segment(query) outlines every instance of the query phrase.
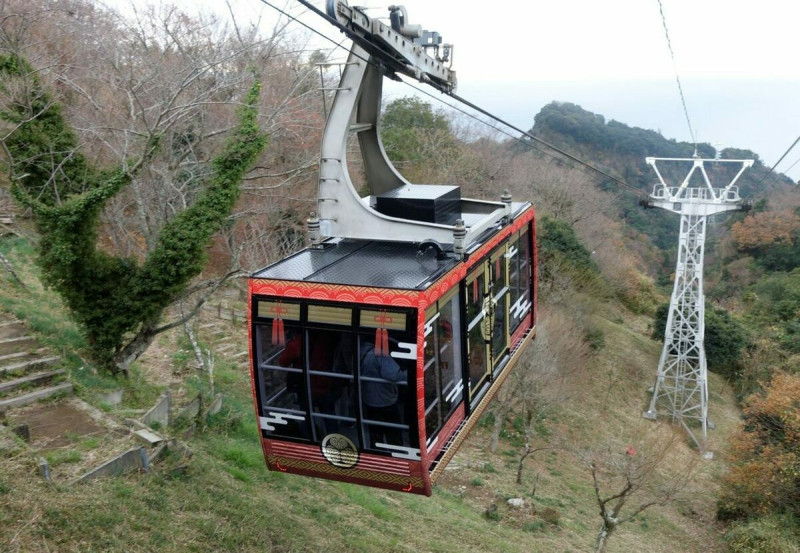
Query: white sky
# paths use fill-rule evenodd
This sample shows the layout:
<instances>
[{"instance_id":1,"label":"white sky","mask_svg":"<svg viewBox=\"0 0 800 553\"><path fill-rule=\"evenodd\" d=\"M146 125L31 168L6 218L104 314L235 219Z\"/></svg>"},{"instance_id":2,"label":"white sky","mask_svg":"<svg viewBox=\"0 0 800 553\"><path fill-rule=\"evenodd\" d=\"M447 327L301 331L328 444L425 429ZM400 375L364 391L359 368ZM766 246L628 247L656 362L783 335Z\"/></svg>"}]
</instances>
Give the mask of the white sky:
<instances>
[{"instance_id":1,"label":"white sky","mask_svg":"<svg viewBox=\"0 0 800 553\"><path fill-rule=\"evenodd\" d=\"M386 16L389 3L404 3L410 22L441 33L445 42L454 44L454 68L458 74L460 95L524 129L529 129L542 106L553 100L574 102L586 109L627 124L661 131L668 138L691 141L656 0L541 0L493 2L462 0L394 0L382 3L377 0L351 0L351 4L377 8L368 13L373 17ZM720 147L752 148L770 167L800 134L800 34L800 2L793 0L662 0L692 125L698 140ZM295 0L270 0L339 42L343 36L320 17L309 13ZM269 21L276 13L258 0L230 0L237 17L251 20L260 14ZM228 14L224 0L176 0L172 2L191 12L200 9ZM782 173L800 159L799 144L776 169ZM387 95L409 95L412 89L387 86ZM800 180L800 161L787 174ZM120 7L130 0L105 0ZM323 0L314 0L314 4L324 9ZM318 46L328 48L331 44L320 41Z\"/></svg>"}]
</instances>

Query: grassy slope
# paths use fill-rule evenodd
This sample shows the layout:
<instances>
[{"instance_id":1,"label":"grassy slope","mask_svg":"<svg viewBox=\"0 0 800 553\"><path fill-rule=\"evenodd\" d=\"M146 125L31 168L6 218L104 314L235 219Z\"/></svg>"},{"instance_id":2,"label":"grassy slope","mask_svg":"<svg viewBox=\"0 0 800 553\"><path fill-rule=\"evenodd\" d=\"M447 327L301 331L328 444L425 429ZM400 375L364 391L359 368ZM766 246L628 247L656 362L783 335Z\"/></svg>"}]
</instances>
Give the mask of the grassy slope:
<instances>
[{"instance_id":1,"label":"grassy slope","mask_svg":"<svg viewBox=\"0 0 800 553\"><path fill-rule=\"evenodd\" d=\"M502 440L496 454L485 449L489 427L479 428L461 449L430 499L265 471L251 405L247 373L219 359L217 381L226 396L226 406L207 428L187 441L195 453L189 462L169 458L149 474L136 474L75 487L45 484L36 475L33 454L0 439L0 551L252 551L299 552L334 551L531 551L554 552L591 550L599 522L589 475L579 453L600 442L622 448L628 437L648 430L653 424L640 419L656 365L659 345L647 338L646 322L605 306L610 315L595 322L605 332L605 345L589 366L570 382L568 398L546 419L536 447L559 442L565 449L538 452L527 460L522 486L514 484L520 445L513 433ZM716 477L723 469L719 455L738 417L731 394L721 380L711 376L711 415L717 426L711 444L719 460L701 463L688 499L663 507L654 507L618 531L609 544L609 551L681 552L723 550L713 522ZM43 302L40 290L32 297L14 288L1 276L3 308L19 315L50 322L52 332L63 332L80 344L54 302ZM94 387L108 384L103 379L93 379L73 367L82 395L91 398ZM134 402L143 403L155 395L152 385L127 384L139 393ZM528 507L512 511L504 500L523 496ZM683 445L675 454L677 460L695 455ZM498 506L493 521L483 512L494 503ZM244 343L244 328L234 329ZM20 264L17 251L10 254Z\"/></svg>"}]
</instances>

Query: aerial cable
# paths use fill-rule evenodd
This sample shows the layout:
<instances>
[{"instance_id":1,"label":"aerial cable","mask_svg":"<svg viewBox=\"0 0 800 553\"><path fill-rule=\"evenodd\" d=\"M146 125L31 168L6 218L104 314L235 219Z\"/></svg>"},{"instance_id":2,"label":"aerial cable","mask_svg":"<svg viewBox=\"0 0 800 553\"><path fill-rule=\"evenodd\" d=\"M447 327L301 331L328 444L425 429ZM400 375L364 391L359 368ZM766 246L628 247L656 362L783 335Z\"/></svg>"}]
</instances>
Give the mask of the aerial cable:
<instances>
[{"instance_id":1,"label":"aerial cable","mask_svg":"<svg viewBox=\"0 0 800 553\"><path fill-rule=\"evenodd\" d=\"M660 14L668 47L670 52L673 68L683 108L684 113L691 138L695 148L694 155L696 158L698 146L690 119L688 109L678 71L674 52L663 8L662 0L658 0Z\"/></svg>"},{"instance_id":2,"label":"aerial cable","mask_svg":"<svg viewBox=\"0 0 800 553\"><path fill-rule=\"evenodd\" d=\"M641 190L577 157L517 127L460 96L451 92L447 93L450 97L489 118L560 154L568 159L585 167L596 173L613 181L632 192L638 197L641 195ZM401 81L410 87L426 95L439 101L460 112L521 143L555 159L560 159L542 150L536 148L521 138L499 129L477 117L444 101L428 92L405 81ZM341 44L272 3L268 0L259 0L264 4L293 20L312 32L330 42L337 48L345 49ZM342 31L342 24L328 16L325 12L305 1L300 0L309 10L324 18ZM383 69L365 57L355 54L361 60L379 69Z\"/></svg>"},{"instance_id":3,"label":"aerial cable","mask_svg":"<svg viewBox=\"0 0 800 553\"><path fill-rule=\"evenodd\" d=\"M524 141L518 136L503 129L490 124L466 110L456 105L449 103L427 91L406 81L402 81L409 87L419 92L470 118L487 126L497 132L534 150L559 162L564 162L566 160L538 147L533 143ZM640 190L635 188L620 180L615 181L627 188L620 189L625 192L632 193L638 198L641 194ZM589 173L581 167L574 166L572 167L590 177L596 177L599 171L591 166L584 164L591 169L594 173ZM614 179L614 177L608 176L608 178Z\"/></svg>"},{"instance_id":4,"label":"aerial cable","mask_svg":"<svg viewBox=\"0 0 800 553\"><path fill-rule=\"evenodd\" d=\"M796 161L791 164L788 168L784 170L784 174L789 172L792 169L799 163L800 163L800 159L799 157Z\"/></svg>"},{"instance_id":5,"label":"aerial cable","mask_svg":"<svg viewBox=\"0 0 800 553\"><path fill-rule=\"evenodd\" d=\"M607 172L602 170L559 148L529 133L496 116L466 99L454 93L449 93L448 95L478 112L496 121L501 124L518 132L526 137L555 151L569 159L619 184L636 192L637 196L642 192L623 180L612 175ZM520 142L526 143L519 138Z\"/></svg>"},{"instance_id":6,"label":"aerial cable","mask_svg":"<svg viewBox=\"0 0 800 553\"><path fill-rule=\"evenodd\" d=\"M792 150L800 141L800 136L799 136L784 153L780 158L770 169L760 180L757 184L761 184L775 169L781 162ZM787 171L796 165L797 161L787 170Z\"/></svg>"}]
</instances>

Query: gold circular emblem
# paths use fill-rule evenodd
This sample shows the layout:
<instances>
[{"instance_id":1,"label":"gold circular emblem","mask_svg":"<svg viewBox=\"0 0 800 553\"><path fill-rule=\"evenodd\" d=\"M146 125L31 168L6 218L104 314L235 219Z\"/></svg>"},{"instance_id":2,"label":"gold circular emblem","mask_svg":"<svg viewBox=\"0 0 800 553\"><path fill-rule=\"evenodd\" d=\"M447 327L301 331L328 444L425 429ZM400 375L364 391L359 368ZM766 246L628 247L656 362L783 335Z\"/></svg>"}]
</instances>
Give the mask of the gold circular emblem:
<instances>
[{"instance_id":1,"label":"gold circular emblem","mask_svg":"<svg viewBox=\"0 0 800 553\"><path fill-rule=\"evenodd\" d=\"M354 443L348 437L341 434L334 433L326 436L323 440L321 446L321 451L323 455L332 465L343 468L351 468L357 464L359 457L358 451Z\"/></svg>"}]
</instances>

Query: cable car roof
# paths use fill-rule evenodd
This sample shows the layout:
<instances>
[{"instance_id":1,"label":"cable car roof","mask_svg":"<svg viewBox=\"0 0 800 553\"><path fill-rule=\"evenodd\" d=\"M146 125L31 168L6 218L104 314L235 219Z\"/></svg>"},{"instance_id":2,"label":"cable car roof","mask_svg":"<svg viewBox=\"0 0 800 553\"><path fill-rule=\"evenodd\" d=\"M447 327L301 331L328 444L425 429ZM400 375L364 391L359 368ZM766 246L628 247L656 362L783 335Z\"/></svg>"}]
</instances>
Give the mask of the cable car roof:
<instances>
[{"instance_id":1,"label":"cable car roof","mask_svg":"<svg viewBox=\"0 0 800 553\"><path fill-rule=\"evenodd\" d=\"M412 290L422 290L459 262L450 256L442 260L438 259L434 248L420 252L417 244L405 242L391 242L335 238L327 241L319 248L308 248L253 274L253 278L273 279Z\"/></svg>"},{"instance_id":2,"label":"cable car roof","mask_svg":"<svg viewBox=\"0 0 800 553\"><path fill-rule=\"evenodd\" d=\"M439 277L457 265L459 261L455 257L452 244L437 244L445 255L437 255L436 248L432 247L420 251L419 243L340 238L330 238L317 247L307 248L252 274L250 278L313 282L321 283L409 290L424 290ZM503 226L499 225L486 231L470 249L469 253L475 251ZM511 206L512 221L531 205L526 202L513 202Z\"/></svg>"}]
</instances>

